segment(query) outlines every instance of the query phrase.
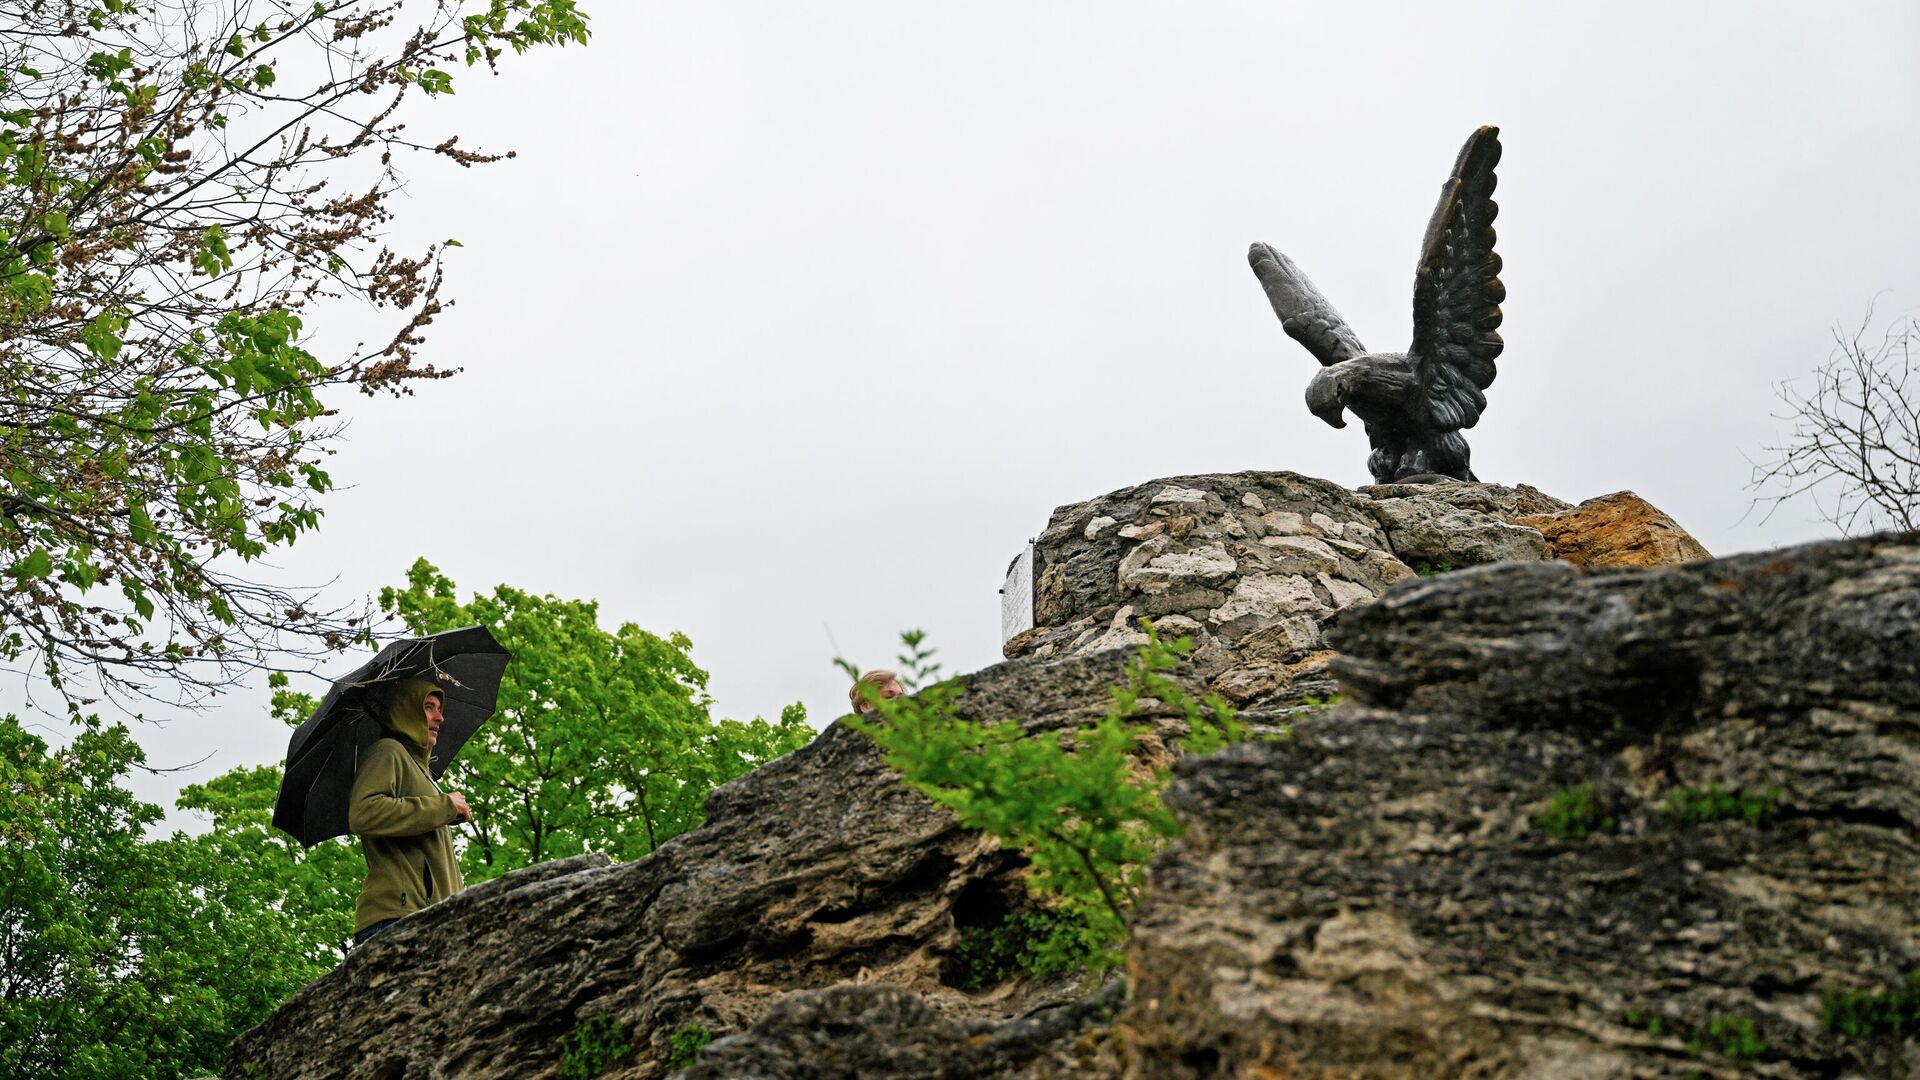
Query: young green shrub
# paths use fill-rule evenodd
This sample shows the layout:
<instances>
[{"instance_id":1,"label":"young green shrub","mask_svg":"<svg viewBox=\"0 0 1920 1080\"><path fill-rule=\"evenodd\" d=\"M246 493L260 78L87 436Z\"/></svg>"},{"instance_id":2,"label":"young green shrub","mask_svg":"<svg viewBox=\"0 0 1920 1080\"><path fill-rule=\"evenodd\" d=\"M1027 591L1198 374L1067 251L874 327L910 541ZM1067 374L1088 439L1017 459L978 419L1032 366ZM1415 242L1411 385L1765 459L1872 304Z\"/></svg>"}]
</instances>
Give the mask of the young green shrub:
<instances>
[{"instance_id":1,"label":"young green shrub","mask_svg":"<svg viewBox=\"0 0 1920 1080\"><path fill-rule=\"evenodd\" d=\"M1111 706L1099 722L1062 738L1049 734L1029 735L1018 721L987 726L958 718L953 705L961 686L951 681L924 688L914 698L873 699L877 712L846 721L880 745L888 762L911 785L954 813L964 826L986 832L1029 855L1029 887L1050 900L1046 908L1055 919L1044 936L1021 945L1022 962L1032 970L1101 969L1118 963L1129 911L1139 896L1143 864L1180 830L1160 798L1168 779L1166 770L1144 770L1132 757L1146 728L1132 721L1149 698L1184 715L1190 729L1181 748L1188 753L1207 754L1246 737L1229 704L1216 696L1194 702L1167 673L1193 645L1189 638L1167 643L1144 621L1149 640L1127 667L1127 683L1113 689Z\"/></svg>"},{"instance_id":2,"label":"young green shrub","mask_svg":"<svg viewBox=\"0 0 1920 1080\"><path fill-rule=\"evenodd\" d=\"M994 987L1021 971L1039 978L1087 968L1092 960L1086 927L1067 914L1043 909L1011 913L998 924L960 927L959 942L950 957L955 986L970 991Z\"/></svg>"},{"instance_id":3,"label":"young green shrub","mask_svg":"<svg viewBox=\"0 0 1920 1080\"><path fill-rule=\"evenodd\" d=\"M1550 835L1564 839L1583 839L1592 832L1612 831L1616 821L1610 816L1604 815L1596 799L1592 784L1587 783L1557 791L1552 798L1547 811L1535 819L1535 824Z\"/></svg>"},{"instance_id":4,"label":"young green shrub","mask_svg":"<svg viewBox=\"0 0 1920 1080\"><path fill-rule=\"evenodd\" d=\"M1435 561L1417 560L1412 564L1412 568L1419 576L1430 577L1451 571L1455 568L1448 559L1443 558Z\"/></svg>"},{"instance_id":5,"label":"young green shrub","mask_svg":"<svg viewBox=\"0 0 1920 1080\"><path fill-rule=\"evenodd\" d=\"M1870 1038L1886 1035L1903 1036L1920 1030L1920 971L1912 972L1904 985L1872 991L1843 991L1836 988L1827 990L1820 1023L1829 1031L1855 1038Z\"/></svg>"},{"instance_id":6,"label":"young green shrub","mask_svg":"<svg viewBox=\"0 0 1920 1080\"><path fill-rule=\"evenodd\" d=\"M921 629L912 629L900 633L903 650L898 656L898 674L905 689L911 693L936 684L941 681L941 664L932 659L938 650L924 646L927 634Z\"/></svg>"},{"instance_id":7,"label":"young green shrub","mask_svg":"<svg viewBox=\"0 0 1920 1080\"><path fill-rule=\"evenodd\" d=\"M714 1035L710 1030L696 1023L687 1023L677 1028L670 1037L666 1064L671 1069L685 1069L693 1064L700 1050L713 1041Z\"/></svg>"},{"instance_id":8,"label":"young green shrub","mask_svg":"<svg viewBox=\"0 0 1920 1080\"><path fill-rule=\"evenodd\" d=\"M610 1014L601 1013L579 1023L574 1030L561 1037L562 1059L558 1075L567 1080L589 1080L600 1075L612 1064L629 1053L631 1049L623 1029L618 1020Z\"/></svg>"},{"instance_id":9,"label":"young green shrub","mask_svg":"<svg viewBox=\"0 0 1920 1080\"><path fill-rule=\"evenodd\" d=\"M1703 787L1679 787L1670 792L1664 808L1668 815L1683 824L1696 824L1722 820L1741 820L1757 828L1765 827L1773 820L1781 793L1778 788L1768 788L1755 792L1723 791L1716 783Z\"/></svg>"}]
</instances>

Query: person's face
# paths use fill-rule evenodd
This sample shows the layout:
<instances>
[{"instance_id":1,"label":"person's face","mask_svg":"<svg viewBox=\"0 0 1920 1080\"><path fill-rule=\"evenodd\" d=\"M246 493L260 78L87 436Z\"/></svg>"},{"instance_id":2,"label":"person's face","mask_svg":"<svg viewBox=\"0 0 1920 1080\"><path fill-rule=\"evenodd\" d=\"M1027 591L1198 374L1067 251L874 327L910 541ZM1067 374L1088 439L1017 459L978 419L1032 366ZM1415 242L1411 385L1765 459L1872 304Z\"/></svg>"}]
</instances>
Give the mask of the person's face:
<instances>
[{"instance_id":1,"label":"person's face","mask_svg":"<svg viewBox=\"0 0 1920 1080\"><path fill-rule=\"evenodd\" d=\"M898 681L890 681L876 688L874 692L878 697L884 700L896 699L905 695L905 690ZM875 705L863 697L856 707L857 713L861 715L873 711Z\"/></svg>"},{"instance_id":2,"label":"person's face","mask_svg":"<svg viewBox=\"0 0 1920 1080\"><path fill-rule=\"evenodd\" d=\"M429 748L437 741L437 736L444 720L441 697L435 695L426 698L424 706Z\"/></svg>"}]
</instances>

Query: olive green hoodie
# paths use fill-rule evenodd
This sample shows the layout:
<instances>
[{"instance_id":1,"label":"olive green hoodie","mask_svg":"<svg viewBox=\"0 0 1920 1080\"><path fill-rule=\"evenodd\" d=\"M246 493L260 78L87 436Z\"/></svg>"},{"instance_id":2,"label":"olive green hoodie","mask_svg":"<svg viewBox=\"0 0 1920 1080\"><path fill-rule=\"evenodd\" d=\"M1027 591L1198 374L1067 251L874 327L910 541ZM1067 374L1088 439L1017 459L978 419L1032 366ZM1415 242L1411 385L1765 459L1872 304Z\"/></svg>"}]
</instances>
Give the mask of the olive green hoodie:
<instances>
[{"instance_id":1,"label":"olive green hoodie","mask_svg":"<svg viewBox=\"0 0 1920 1080\"><path fill-rule=\"evenodd\" d=\"M349 831L359 836L368 871L356 907L355 934L378 922L400 917L459 891L464 886L447 827L458 818L451 796L442 793L428 770L428 737L424 707L428 697L442 692L425 680L410 680L391 693L386 719L387 736L376 742L358 761L349 807Z\"/></svg>"}]
</instances>

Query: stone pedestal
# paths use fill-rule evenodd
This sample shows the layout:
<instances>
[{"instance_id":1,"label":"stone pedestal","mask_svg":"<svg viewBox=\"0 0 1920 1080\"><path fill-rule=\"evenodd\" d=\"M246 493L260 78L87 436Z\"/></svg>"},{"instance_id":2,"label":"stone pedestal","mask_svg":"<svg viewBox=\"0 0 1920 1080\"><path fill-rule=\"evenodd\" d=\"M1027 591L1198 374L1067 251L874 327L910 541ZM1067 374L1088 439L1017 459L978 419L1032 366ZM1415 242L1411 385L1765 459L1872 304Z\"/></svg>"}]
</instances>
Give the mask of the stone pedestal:
<instances>
[{"instance_id":1,"label":"stone pedestal","mask_svg":"<svg viewBox=\"0 0 1920 1080\"><path fill-rule=\"evenodd\" d=\"M1162 634L1194 637L1196 665L1213 689L1250 712L1281 710L1333 694L1323 630L1343 609L1372 601L1395 582L1488 562L1549 559L1549 547L1539 531L1509 523L1516 516L1564 511L1570 505L1529 488L1455 482L1385 485L1354 490L1285 471L1170 477L1057 509L1033 548L1033 626L1004 642L1007 658L1079 655L1142 643L1141 619L1152 619Z\"/></svg>"}]
</instances>

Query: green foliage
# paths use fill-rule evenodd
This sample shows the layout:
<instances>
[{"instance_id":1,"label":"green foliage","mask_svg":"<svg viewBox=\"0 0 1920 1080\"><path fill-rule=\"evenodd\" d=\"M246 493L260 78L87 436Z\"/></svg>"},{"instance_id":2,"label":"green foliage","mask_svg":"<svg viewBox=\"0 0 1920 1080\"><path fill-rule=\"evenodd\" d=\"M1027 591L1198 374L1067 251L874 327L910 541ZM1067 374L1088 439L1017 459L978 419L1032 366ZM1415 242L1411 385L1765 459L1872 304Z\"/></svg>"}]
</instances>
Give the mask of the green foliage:
<instances>
[{"instance_id":1,"label":"green foliage","mask_svg":"<svg viewBox=\"0 0 1920 1080\"><path fill-rule=\"evenodd\" d=\"M219 908L222 925L269 949L273 964L287 969L278 994L292 990L334 966L352 933L354 906L365 865L353 841L339 838L304 850L294 838L272 826L271 819L282 773L278 765L235 768L203 784L190 785L181 791L176 806L209 819L208 831L181 839L204 864L226 868L223 873L200 879L207 900ZM260 1003L264 1012L279 1000L271 995Z\"/></svg>"},{"instance_id":2,"label":"green foliage","mask_svg":"<svg viewBox=\"0 0 1920 1080\"><path fill-rule=\"evenodd\" d=\"M443 301L440 248L398 253L388 245L405 153L433 154L465 167L494 159L416 130L407 100L452 93L450 68L535 46L585 42L588 25L571 0L276 4L271 28L243 0L182 0L159 7L122 0L74 0L9 9L0 61L0 397L9 408L0 443L0 660L30 667L64 695L77 720L94 688L131 692L221 685L276 648L318 652L350 646L366 629L358 612L322 610L312 596L270 586L258 560L312 532L333 482L325 468L342 392L395 392L451 373L420 362L416 352ZM319 350L304 316L335 298L352 299L390 319L391 336L354 349Z\"/></svg>"},{"instance_id":3,"label":"green foliage","mask_svg":"<svg viewBox=\"0 0 1920 1080\"><path fill-rule=\"evenodd\" d=\"M574 0L486 0L487 11L463 17L467 44L464 61L470 66L483 61L491 66L508 48L519 54L536 43L563 46L569 43L585 44L589 36L586 16L577 10Z\"/></svg>"},{"instance_id":4,"label":"green foliage","mask_svg":"<svg viewBox=\"0 0 1920 1080\"><path fill-rule=\"evenodd\" d=\"M88 720L69 746L54 752L9 716L0 720L0 927L0 1075L28 1080L99 1080L200 1075L216 1069L232 1036L257 1022L290 993L330 967L339 956L321 943L341 928L326 872L301 875L297 845L277 841L263 829L274 786L267 770L245 771L188 790L182 805L218 808L212 833L147 840L161 808L138 801L122 782L145 759L125 727Z\"/></svg>"},{"instance_id":5,"label":"green foliage","mask_svg":"<svg viewBox=\"0 0 1920 1080\"><path fill-rule=\"evenodd\" d=\"M1595 797L1594 787L1590 784L1582 784L1575 787L1558 790L1553 796L1546 812L1536 818L1535 824L1550 835L1564 839L1583 839L1592 832L1612 830L1616 824L1614 818L1604 815Z\"/></svg>"},{"instance_id":6,"label":"green foliage","mask_svg":"<svg viewBox=\"0 0 1920 1080\"><path fill-rule=\"evenodd\" d=\"M666 1065L671 1069L683 1069L692 1066L700 1050L712 1042L715 1036L710 1030L696 1023L687 1023L677 1028L670 1037Z\"/></svg>"},{"instance_id":7,"label":"green foliage","mask_svg":"<svg viewBox=\"0 0 1920 1080\"><path fill-rule=\"evenodd\" d=\"M1429 577L1453 571L1454 568L1450 560L1443 558L1434 561L1422 560L1415 560L1411 568L1420 576Z\"/></svg>"},{"instance_id":8,"label":"green foliage","mask_svg":"<svg viewBox=\"0 0 1920 1080\"><path fill-rule=\"evenodd\" d=\"M965 926L958 928L958 941L949 958L952 984L970 991L998 985L1019 969L1031 935L1023 914L1010 916L998 925Z\"/></svg>"},{"instance_id":9,"label":"green foliage","mask_svg":"<svg viewBox=\"0 0 1920 1080\"><path fill-rule=\"evenodd\" d=\"M1754 827L1765 827L1773 820L1781 794L1778 788L1768 788L1755 792L1722 791L1716 783L1705 787L1679 787L1671 791L1665 804L1665 812L1680 823L1695 824L1723 820L1741 820Z\"/></svg>"},{"instance_id":10,"label":"green foliage","mask_svg":"<svg viewBox=\"0 0 1920 1080\"><path fill-rule=\"evenodd\" d=\"M1920 969L1910 974L1905 984L1871 991L1831 989L1825 994L1821 1022L1827 1030L1855 1038L1887 1036L1903 1037L1920 1030Z\"/></svg>"},{"instance_id":11,"label":"green foliage","mask_svg":"<svg viewBox=\"0 0 1920 1080\"><path fill-rule=\"evenodd\" d=\"M1042 909L1013 912L997 924L959 927L959 941L949 958L952 984L969 991L994 987L1018 972L1044 977L1087 968L1095 959L1087 926L1063 912Z\"/></svg>"},{"instance_id":12,"label":"green foliage","mask_svg":"<svg viewBox=\"0 0 1920 1080\"><path fill-rule=\"evenodd\" d=\"M557 1075L568 1080L588 1080L599 1075L632 1050L618 1020L610 1014L601 1013L579 1023L574 1030L562 1036L560 1042L562 1058Z\"/></svg>"},{"instance_id":13,"label":"green foliage","mask_svg":"<svg viewBox=\"0 0 1920 1080\"><path fill-rule=\"evenodd\" d=\"M1162 641L1150 620L1141 621L1149 640L1127 668L1128 683L1112 689L1113 712L1130 717L1142 710L1142 700L1158 702L1161 708L1177 711L1189 731L1177 746L1182 752L1194 755L1208 755L1247 738L1246 730L1227 701L1215 693L1197 701L1189 697L1178 682L1167 676L1193 648L1192 638L1183 636L1171 642ZM1163 791L1166 777L1160 774L1156 779Z\"/></svg>"},{"instance_id":14,"label":"green foliage","mask_svg":"<svg viewBox=\"0 0 1920 1080\"><path fill-rule=\"evenodd\" d=\"M143 757L126 729L90 722L69 747L54 753L9 717L0 723L0 999L0 1076L39 1080L198 1075L217 1069L229 1041L340 960L364 866L354 840L341 838L306 849L270 825L279 767L240 768L182 790L178 806L210 819L202 835L145 839L161 810L135 800L120 781ZM582 849L631 858L698 822L707 790L811 738L801 707L784 709L778 724L710 720L703 673L692 665L684 638L660 639L627 625L612 634L597 627L594 606L502 590L463 605L452 600L452 585L422 562L393 605L424 627L436 617L487 622L517 654L503 699L513 713L496 718L462 753L455 775L493 820L464 850L474 880ZM318 703L277 674L269 679L271 716L290 725L303 721ZM580 1063L620 1053L605 1025L585 1031L570 1057Z\"/></svg>"},{"instance_id":15,"label":"green foliage","mask_svg":"<svg viewBox=\"0 0 1920 1080\"><path fill-rule=\"evenodd\" d=\"M1659 1037L1663 1035L1665 1028L1665 1021L1660 1015L1644 1013L1636 1009L1630 1009L1626 1015L1626 1020L1629 1026L1644 1030L1654 1037Z\"/></svg>"},{"instance_id":16,"label":"green foliage","mask_svg":"<svg viewBox=\"0 0 1920 1080\"><path fill-rule=\"evenodd\" d=\"M620 860L635 859L703 821L705 795L721 783L805 744L814 734L799 703L784 708L777 723L712 719L705 672L694 664L685 635L656 636L629 622L609 632L600 625L597 603L535 595L505 585L461 603L452 582L423 558L410 568L405 587L383 589L379 603L417 635L484 624L514 656L501 685L498 713L465 745L442 784L467 796L474 815L462 857L462 871L472 883L539 862L595 850Z\"/></svg>"},{"instance_id":17,"label":"green foliage","mask_svg":"<svg viewBox=\"0 0 1920 1080\"><path fill-rule=\"evenodd\" d=\"M931 659L938 650L924 646L926 635L921 629L912 629L900 633L903 651L898 657L898 674L903 687L911 694L941 681L941 665Z\"/></svg>"},{"instance_id":18,"label":"green foliage","mask_svg":"<svg viewBox=\"0 0 1920 1080\"><path fill-rule=\"evenodd\" d=\"M1683 1038L1687 1052L1696 1057L1705 1057L1713 1053L1740 1062L1755 1060L1766 1052L1768 1045L1750 1018L1727 1014L1718 1014L1710 1017L1706 1027L1688 1034L1685 1025L1672 1025L1674 1037ZM1630 1008L1626 1015L1627 1025L1647 1031L1649 1035L1660 1037L1668 1033L1670 1024L1661 1016Z\"/></svg>"},{"instance_id":19,"label":"green foliage","mask_svg":"<svg viewBox=\"0 0 1920 1080\"><path fill-rule=\"evenodd\" d=\"M1749 1018L1730 1015L1713 1015L1704 1033L1697 1033L1686 1042L1687 1050L1696 1056L1705 1056L1709 1053L1717 1053L1737 1062L1753 1060L1765 1053L1768 1044L1759 1036L1753 1023Z\"/></svg>"},{"instance_id":20,"label":"green foliage","mask_svg":"<svg viewBox=\"0 0 1920 1080\"><path fill-rule=\"evenodd\" d=\"M1223 699L1194 702L1167 673L1192 646L1190 638L1165 643L1147 623L1149 641L1127 668L1127 683L1113 689L1110 709L1098 723L1063 736L1029 735L1017 721L987 727L958 717L954 703L961 689L953 681L925 688L916 696L876 702L878 713L846 722L874 740L911 785L955 813L961 823L1026 852L1031 860L1030 888L1050 897L1061 921L1037 951L1038 963L1057 963L1083 955L1092 967L1110 966L1120 959L1114 946L1126 936L1126 918L1142 887L1140 875L1145 861L1180 830L1159 796L1167 783L1166 771L1145 769L1132 758L1145 727L1132 722L1150 700L1185 717L1189 730L1182 749L1202 755L1244 738L1244 730Z\"/></svg>"}]
</instances>

